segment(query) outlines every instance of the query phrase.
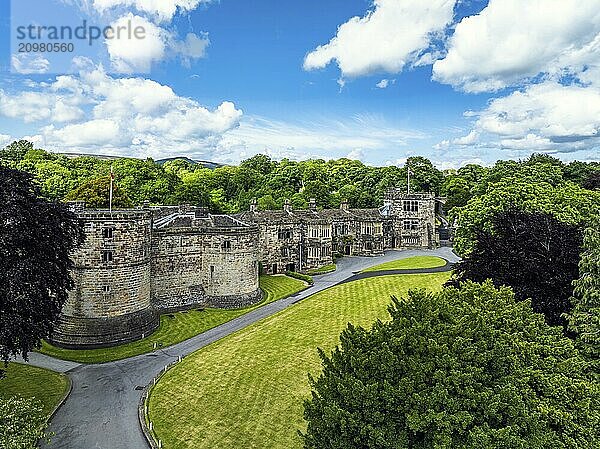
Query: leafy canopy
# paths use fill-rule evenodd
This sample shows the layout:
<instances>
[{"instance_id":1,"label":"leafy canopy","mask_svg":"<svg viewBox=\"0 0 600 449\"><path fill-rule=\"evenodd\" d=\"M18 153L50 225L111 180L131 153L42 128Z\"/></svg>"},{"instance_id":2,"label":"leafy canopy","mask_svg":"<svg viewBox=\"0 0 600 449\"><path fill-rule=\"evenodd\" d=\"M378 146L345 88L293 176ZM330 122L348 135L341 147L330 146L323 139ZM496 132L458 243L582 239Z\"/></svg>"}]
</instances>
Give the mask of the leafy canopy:
<instances>
[{"instance_id":1,"label":"leafy canopy","mask_svg":"<svg viewBox=\"0 0 600 449\"><path fill-rule=\"evenodd\" d=\"M454 286L467 279L477 282L481 282L491 278L496 286L504 285L512 287L518 300L531 299L533 311L544 314L548 323L552 325L565 324L561 314L568 312L571 307L572 282L578 277L578 266L582 242L582 233L577 226L561 222L549 214L524 212L516 209L510 209L506 211L498 211L490 218L492 230L482 229L477 230L473 248L466 258L454 266L454 276L449 283Z\"/></svg>"},{"instance_id":2,"label":"leafy canopy","mask_svg":"<svg viewBox=\"0 0 600 449\"><path fill-rule=\"evenodd\" d=\"M305 402L306 432L303 439L305 449L394 449L409 448L416 449L597 448L600 444L600 388L583 374L584 362L570 340L563 337L560 329L547 326L542 316L534 313L527 302L516 302L510 288L496 289L491 282L480 284L465 282L460 289L451 287L435 294L413 290L405 300L393 300L390 323L377 322L370 331L349 325L340 337L341 345L329 356L320 351L324 371L317 379L311 378L312 398Z\"/></svg>"},{"instance_id":3,"label":"leafy canopy","mask_svg":"<svg viewBox=\"0 0 600 449\"><path fill-rule=\"evenodd\" d=\"M73 283L69 273L73 265L68 256L84 239L83 227L77 218L64 204L47 201L39 197L40 190L32 181L32 176L24 172L0 167L0 262L0 271L2 278L0 285L0 359L6 361L12 356L19 355L26 357L29 352L39 345L41 339L49 337Z\"/></svg>"}]
</instances>

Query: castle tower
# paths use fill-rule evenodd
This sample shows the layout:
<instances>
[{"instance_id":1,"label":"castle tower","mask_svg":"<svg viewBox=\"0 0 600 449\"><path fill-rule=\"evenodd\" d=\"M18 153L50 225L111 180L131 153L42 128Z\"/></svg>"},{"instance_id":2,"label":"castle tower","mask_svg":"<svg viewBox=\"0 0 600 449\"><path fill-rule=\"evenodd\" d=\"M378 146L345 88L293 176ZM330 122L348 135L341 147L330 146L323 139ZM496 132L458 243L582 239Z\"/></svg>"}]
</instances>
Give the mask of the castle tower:
<instances>
[{"instance_id":1,"label":"castle tower","mask_svg":"<svg viewBox=\"0 0 600 449\"><path fill-rule=\"evenodd\" d=\"M434 248L439 246L439 237L436 231L436 216L435 211L436 199L433 193L408 193L400 189L390 189L384 196L384 205L383 209L391 220L390 239L388 246L392 248Z\"/></svg>"},{"instance_id":2,"label":"castle tower","mask_svg":"<svg viewBox=\"0 0 600 449\"><path fill-rule=\"evenodd\" d=\"M149 210L108 211L104 210L86 210L80 204L73 208L84 222L86 237L84 244L71 256L75 266L72 272L76 287L70 292L51 340L53 344L62 347L92 348L111 346L135 340L149 334L158 327L159 319L151 304L150 284L151 262L151 235L152 216Z\"/></svg>"}]
</instances>

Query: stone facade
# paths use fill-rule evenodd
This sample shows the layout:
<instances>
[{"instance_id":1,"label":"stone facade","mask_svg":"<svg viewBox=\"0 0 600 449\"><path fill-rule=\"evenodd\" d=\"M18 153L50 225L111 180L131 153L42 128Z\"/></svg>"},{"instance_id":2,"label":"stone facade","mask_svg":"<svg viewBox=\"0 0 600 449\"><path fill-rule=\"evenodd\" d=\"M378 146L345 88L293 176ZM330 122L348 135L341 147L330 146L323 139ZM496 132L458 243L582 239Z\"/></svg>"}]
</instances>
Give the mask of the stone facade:
<instances>
[{"instance_id":1,"label":"stone facade","mask_svg":"<svg viewBox=\"0 0 600 449\"><path fill-rule=\"evenodd\" d=\"M254 201L250 210L236 215L239 220L257 225L259 230L259 259L265 273L274 274L287 271L307 271L333 263L334 255L378 256L386 249L433 248L439 246L439 238L436 229L436 199L433 194L408 194L394 188L386 193L383 207L378 209L350 209L347 203L342 203L340 209L318 210L313 199L308 210L293 210L288 200L281 211L259 211Z\"/></svg>"},{"instance_id":2,"label":"stone facade","mask_svg":"<svg viewBox=\"0 0 600 449\"><path fill-rule=\"evenodd\" d=\"M318 210L313 199L308 210L292 210L289 200L280 211L258 211L254 201L250 211L231 216L210 214L203 208L185 206L173 207L148 207L123 211L89 210L81 203L71 204L85 225L86 241L72 256L75 285L63 310L52 339L54 344L64 347L103 347L135 340L151 333L158 327L160 312L181 310L200 307L235 308L257 303L262 296L259 286L259 264L265 273L275 274L287 271L306 271L333 264L335 255L378 256L387 248L432 248L440 245L436 227L436 198L430 194L407 194L398 190L390 190L385 196L383 207L376 209L350 209L346 203L333 210Z\"/></svg>"},{"instance_id":3,"label":"stone facade","mask_svg":"<svg viewBox=\"0 0 600 449\"><path fill-rule=\"evenodd\" d=\"M246 306L257 302L262 298L258 281L258 229L227 216L210 215L200 208L179 207L171 208L151 208L121 211L87 210L79 203L72 207L84 223L87 241L71 256L74 262L73 277L76 285L63 309L52 339L53 344L63 347L104 347L135 340L153 332L159 325L158 313L198 307L214 307L229 308Z\"/></svg>"}]
</instances>

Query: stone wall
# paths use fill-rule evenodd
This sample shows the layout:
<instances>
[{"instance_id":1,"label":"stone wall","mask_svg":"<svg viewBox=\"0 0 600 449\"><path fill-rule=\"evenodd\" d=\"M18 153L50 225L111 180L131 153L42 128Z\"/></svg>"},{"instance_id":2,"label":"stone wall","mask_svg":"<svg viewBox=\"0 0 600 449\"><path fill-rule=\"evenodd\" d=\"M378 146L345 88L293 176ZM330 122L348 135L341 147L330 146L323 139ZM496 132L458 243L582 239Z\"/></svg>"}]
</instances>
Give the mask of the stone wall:
<instances>
[{"instance_id":1,"label":"stone wall","mask_svg":"<svg viewBox=\"0 0 600 449\"><path fill-rule=\"evenodd\" d=\"M245 306L257 302L261 298L258 280L258 261L257 227L241 227L239 228L175 228L155 231L153 245L152 280L152 302L158 310L175 310L194 307L221 307L225 308Z\"/></svg>"},{"instance_id":2,"label":"stone wall","mask_svg":"<svg viewBox=\"0 0 600 449\"><path fill-rule=\"evenodd\" d=\"M152 332L158 325L158 318L151 306L150 288L151 214L147 211L121 211L110 213L106 211L85 211L78 214L85 222L86 241L72 256L74 267L72 273L76 286L70 293L51 341L60 346L85 346L89 347L104 346L134 340Z\"/></svg>"}]
</instances>

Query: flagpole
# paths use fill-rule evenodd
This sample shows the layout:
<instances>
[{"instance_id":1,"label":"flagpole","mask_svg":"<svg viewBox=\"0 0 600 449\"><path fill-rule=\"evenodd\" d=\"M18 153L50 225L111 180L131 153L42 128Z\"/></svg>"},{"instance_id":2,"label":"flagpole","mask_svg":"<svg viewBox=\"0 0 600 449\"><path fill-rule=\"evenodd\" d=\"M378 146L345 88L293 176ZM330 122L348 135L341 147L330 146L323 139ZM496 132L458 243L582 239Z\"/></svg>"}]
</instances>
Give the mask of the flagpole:
<instances>
[{"instance_id":1,"label":"flagpole","mask_svg":"<svg viewBox=\"0 0 600 449\"><path fill-rule=\"evenodd\" d=\"M113 191L113 182L114 178L113 167L111 163L110 172L110 183L109 202L109 210L112 215L112 211Z\"/></svg>"},{"instance_id":2,"label":"flagpole","mask_svg":"<svg viewBox=\"0 0 600 449\"><path fill-rule=\"evenodd\" d=\"M410 177L411 171L409 166L407 166L407 174L408 178L407 183L407 194L410 194Z\"/></svg>"}]
</instances>

